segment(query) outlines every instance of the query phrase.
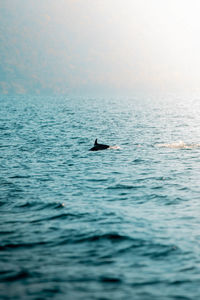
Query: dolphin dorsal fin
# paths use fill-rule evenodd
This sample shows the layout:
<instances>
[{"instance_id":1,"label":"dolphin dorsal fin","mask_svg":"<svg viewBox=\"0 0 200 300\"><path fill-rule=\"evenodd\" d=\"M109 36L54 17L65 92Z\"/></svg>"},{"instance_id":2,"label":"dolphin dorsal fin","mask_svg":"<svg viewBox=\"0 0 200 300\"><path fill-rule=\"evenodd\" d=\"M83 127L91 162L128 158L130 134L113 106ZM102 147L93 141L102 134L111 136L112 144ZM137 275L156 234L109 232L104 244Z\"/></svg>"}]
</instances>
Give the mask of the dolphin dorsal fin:
<instances>
[{"instance_id":1,"label":"dolphin dorsal fin","mask_svg":"<svg viewBox=\"0 0 200 300\"><path fill-rule=\"evenodd\" d=\"M96 138L94 145L97 145L97 140Z\"/></svg>"}]
</instances>

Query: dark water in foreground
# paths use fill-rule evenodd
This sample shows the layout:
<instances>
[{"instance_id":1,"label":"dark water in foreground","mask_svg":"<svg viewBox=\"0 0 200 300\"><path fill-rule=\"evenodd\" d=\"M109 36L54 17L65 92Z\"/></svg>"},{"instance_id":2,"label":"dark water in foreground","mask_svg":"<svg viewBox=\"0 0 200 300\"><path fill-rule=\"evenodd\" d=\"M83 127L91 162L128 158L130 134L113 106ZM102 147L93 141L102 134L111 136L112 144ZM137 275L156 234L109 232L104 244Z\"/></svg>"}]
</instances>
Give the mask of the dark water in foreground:
<instances>
[{"instance_id":1,"label":"dark water in foreground","mask_svg":"<svg viewBox=\"0 0 200 300\"><path fill-rule=\"evenodd\" d=\"M140 299L145 300L154 299L200 299L200 129L200 103L198 99L187 100L174 98L162 99L108 99L24 97L15 98L1 97L0 122L0 299ZM89 152L96 137L103 143L119 145L122 149Z\"/></svg>"}]
</instances>

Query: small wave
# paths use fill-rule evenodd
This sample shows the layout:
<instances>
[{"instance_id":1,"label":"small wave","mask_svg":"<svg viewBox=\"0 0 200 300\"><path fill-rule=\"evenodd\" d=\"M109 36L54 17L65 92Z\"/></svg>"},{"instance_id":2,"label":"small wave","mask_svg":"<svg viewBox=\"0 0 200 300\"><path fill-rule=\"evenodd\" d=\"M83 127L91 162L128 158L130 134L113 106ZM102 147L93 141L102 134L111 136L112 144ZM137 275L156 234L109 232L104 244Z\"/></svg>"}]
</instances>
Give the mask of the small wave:
<instances>
[{"instance_id":1,"label":"small wave","mask_svg":"<svg viewBox=\"0 0 200 300\"><path fill-rule=\"evenodd\" d=\"M100 279L101 282L106 283L118 284L122 282L123 281L119 278L111 276L102 276Z\"/></svg>"},{"instance_id":2,"label":"small wave","mask_svg":"<svg viewBox=\"0 0 200 300\"><path fill-rule=\"evenodd\" d=\"M10 282L23 279L30 277L31 274L29 272L25 271L19 271L19 272L11 274L4 276L4 281Z\"/></svg>"},{"instance_id":3,"label":"small wave","mask_svg":"<svg viewBox=\"0 0 200 300\"><path fill-rule=\"evenodd\" d=\"M6 202L0 201L0 207L6 204Z\"/></svg>"},{"instance_id":4,"label":"small wave","mask_svg":"<svg viewBox=\"0 0 200 300\"><path fill-rule=\"evenodd\" d=\"M130 238L126 236L121 235L117 233L109 233L101 235L96 235L80 238L75 242L94 242L104 240L109 240L113 242L119 242L127 240L130 240Z\"/></svg>"},{"instance_id":5,"label":"small wave","mask_svg":"<svg viewBox=\"0 0 200 300\"><path fill-rule=\"evenodd\" d=\"M200 144L186 144L185 142L181 141L178 142L170 143L157 144L154 146L158 147L162 147L176 149L192 149L200 147Z\"/></svg>"},{"instance_id":6,"label":"small wave","mask_svg":"<svg viewBox=\"0 0 200 300\"><path fill-rule=\"evenodd\" d=\"M92 179L87 179L87 181L92 182L107 182L107 179L101 178L90 178Z\"/></svg>"},{"instance_id":7,"label":"small wave","mask_svg":"<svg viewBox=\"0 0 200 300\"><path fill-rule=\"evenodd\" d=\"M138 164L145 162L144 161L144 160L140 158L137 158L135 159L131 162Z\"/></svg>"},{"instance_id":8,"label":"small wave","mask_svg":"<svg viewBox=\"0 0 200 300\"><path fill-rule=\"evenodd\" d=\"M31 201L33 202L27 201L29 202L24 202L16 205L17 208L34 208L32 209L38 210L50 208L57 209L64 208L65 204L63 203L55 202L57 203L44 203L37 201Z\"/></svg>"},{"instance_id":9,"label":"small wave","mask_svg":"<svg viewBox=\"0 0 200 300\"><path fill-rule=\"evenodd\" d=\"M11 179L24 179L29 178L32 176L28 175L14 175L9 178Z\"/></svg>"},{"instance_id":10,"label":"small wave","mask_svg":"<svg viewBox=\"0 0 200 300\"><path fill-rule=\"evenodd\" d=\"M64 214L60 214L48 217L49 218L40 218L29 222L34 223L38 223L48 221L59 219L61 220L62 219L70 219L70 220L78 217L74 214L68 213L62 213Z\"/></svg>"},{"instance_id":11,"label":"small wave","mask_svg":"<svg viewBox=\"0 0 200 300\"><path fill-rule=\"evenodd\" d=\"M34 243L12 243L12 244L10 243L3 245L0 246L0 251L10 250L15 249L23 249L32 248L36 246L39 246L48 244L48 242L36 242Z\"/></svg>"},{"instance_id":12,"label":"small wave","mask_svg":"<svg viewBox=\"0 0 200 300\"><path fill-rule=\"evenodd\" d=\"M15 232L13 231L0 231L0 235L6 235L13 234Z\"/></svg>"},{"instance_id":13,"label":"small wave","mask_svg":"<svg viewBox=\"0 0 200 300\"><path fill-rule=\"evenodd\" d=\"M117 184L113 186L109 186L107 189L133 189L144 188L144 186L140 185L142 186L134 185L129 185L121 184Z\"/></svg>"}]
</instances>

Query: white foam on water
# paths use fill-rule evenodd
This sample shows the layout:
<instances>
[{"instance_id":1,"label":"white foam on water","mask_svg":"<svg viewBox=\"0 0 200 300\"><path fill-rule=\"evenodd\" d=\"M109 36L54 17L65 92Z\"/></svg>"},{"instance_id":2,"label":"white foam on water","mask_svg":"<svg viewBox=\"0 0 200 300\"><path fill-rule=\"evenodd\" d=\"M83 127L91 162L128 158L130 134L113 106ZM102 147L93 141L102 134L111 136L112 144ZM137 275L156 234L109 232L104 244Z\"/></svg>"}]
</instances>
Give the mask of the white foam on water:
<instances>
[{"instance_id":1,"label":"white foam on water","mask_svg":"<svg viewBox=\"0 0 200 300\"><path fill-rule=\"evenodd\" d=\"M118 146L117 145L113 146L109 146L108 150L109 149L122 149Z\"/></svg>"},{"instance_id":2,"label":"white foam on water","mask_svg":"<svg viewBox=\"0 0 200 300\"><path fill-rule=\"evenodd\" d=\"M157 144L154 146L161 147L169 148L180 149L192 149L200 147L200 144L186 144L186 143L182 141L177 141L179 142L165 143L161 144Z\"/></svg>"}]
</instances>

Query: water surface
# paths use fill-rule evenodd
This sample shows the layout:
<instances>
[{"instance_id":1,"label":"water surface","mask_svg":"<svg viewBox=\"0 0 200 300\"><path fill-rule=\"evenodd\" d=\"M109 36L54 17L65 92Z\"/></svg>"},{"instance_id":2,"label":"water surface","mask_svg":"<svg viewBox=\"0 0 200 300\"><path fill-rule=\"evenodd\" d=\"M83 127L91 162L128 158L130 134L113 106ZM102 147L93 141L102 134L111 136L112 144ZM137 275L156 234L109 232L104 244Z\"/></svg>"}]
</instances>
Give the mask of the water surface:
<instances>
[{"instance_id":1,"label":"water surface","mask_svg":"<svg viewBox=\"0 0 200 300\"><path fill-rule=\"evenodd\" d=\"M199 222L200 206L200 117L200 103L198 99L188 99L172 97L161 98L157 97L111 98L19 96L15 97L2 96L0 114L0 238L0 299L140 299L145 300L154 299L199 299L200 291L200 226ZM121 148L95 152L88 151L97 137L100 143L119 146Z\"/></svg>"}]
</instances>

